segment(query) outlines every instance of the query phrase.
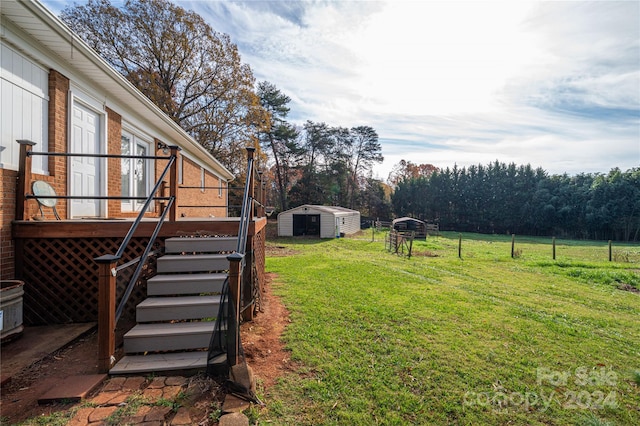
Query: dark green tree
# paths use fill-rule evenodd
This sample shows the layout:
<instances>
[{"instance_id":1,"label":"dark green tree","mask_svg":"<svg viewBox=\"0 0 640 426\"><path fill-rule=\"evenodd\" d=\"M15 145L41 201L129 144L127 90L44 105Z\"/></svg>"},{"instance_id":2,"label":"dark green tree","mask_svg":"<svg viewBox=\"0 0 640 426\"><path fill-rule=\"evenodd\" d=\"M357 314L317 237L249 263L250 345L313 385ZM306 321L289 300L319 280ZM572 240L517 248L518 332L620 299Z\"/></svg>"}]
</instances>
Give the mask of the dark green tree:
<instances>
[{"instance_id":1,"label":"dark green tree","mask_svg":"<svg viewBox=\"0 0 640 426\"><path fill-rule=\"evenodd\" d=\"M264 124L260 133L260 140L266 151L270 153L274 166L273 170L280 211L284 211L288 209L289 200L288 193L291 187L291 179L299 158L303 154L298 144L299 131L285 120L290 110L288 106L291 99L270 83L265 81L259 83L257 92L262 106L266 112Z\"/></svg>"}]
</instances>

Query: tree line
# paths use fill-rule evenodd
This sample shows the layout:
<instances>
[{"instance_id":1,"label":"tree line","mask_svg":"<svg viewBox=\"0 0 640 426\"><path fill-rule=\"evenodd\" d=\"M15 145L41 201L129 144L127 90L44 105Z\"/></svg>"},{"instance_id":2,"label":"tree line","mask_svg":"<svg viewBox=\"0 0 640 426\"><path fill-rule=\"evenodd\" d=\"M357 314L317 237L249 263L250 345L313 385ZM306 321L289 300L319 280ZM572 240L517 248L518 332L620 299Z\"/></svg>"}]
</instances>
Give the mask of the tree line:
<instances>
[{"instance_id":1,"label":"tree line","mask_svg":"<svg viewBox=\"0 0 640 426\"><path fill-rule=\"evenodd\" d=\"M460 168L456 166L418 176L400 177L392 197L393 210L399 216L410 216L439 223L441 229L487 233L511 233L589 239L609 239L625 241L638 241L640 237L640 168L634 168L624 172L615 167L607 174L550 175L540 168L534 169L529 165L506 164L496 161L487 165L476 165Z\"/></svg>"},{"instance_id":2,"label":"tree line","mask_svg":"<svg viewBox=\"0 0 640 426\"><path fill-rule=\"evenodd\" d=\"M237 177L235 186L243 186L246 156L244 146L256 147L259 167L268 182L267 203L282 211L304 204L340 205L358 210L366 217L385 219L406 215L438 222L442 229L483 232L508 232L599 239L638 240L640 229L640 183L637 168L623 173L615 168L608 175L590 174L550 176L542 169L499 163L441 170L430 164L417 165L405 160L397 164L389 177L390 186L373 177L372 167L383 160L377 132L368 125L341 127L308 120L302 124L293 124L288 119L290 98L269 82L256 83L250 65L242 63L237 47L226 34L217 32L198 15L166 0L127 0L118 8L107 0L89 0L65 8L60 17L111 65L193 137ZM230 194L230 204L237 204L238 194Z\"/></svg>"},{"instance_id":3,"label":"tree line","mask_svg":"<svg viewBox=\"0 0 640 426\"><path fill-rule=\"evenodd\" d=\"M267 167L271 184L268 200L281 211L304 204L338 205L362 211L366 214L389 216L390 206L385 195L383 183L371 177L373 164L384 161L377 132L370 126L337 127L308 120L301 126L297 126L287 121L290 98L271 83L261 82L258 86L258 94L266 111L269 122L264 131L260 133L260 140L265 151L269 156Z\"/></svg>"}]
</instances>

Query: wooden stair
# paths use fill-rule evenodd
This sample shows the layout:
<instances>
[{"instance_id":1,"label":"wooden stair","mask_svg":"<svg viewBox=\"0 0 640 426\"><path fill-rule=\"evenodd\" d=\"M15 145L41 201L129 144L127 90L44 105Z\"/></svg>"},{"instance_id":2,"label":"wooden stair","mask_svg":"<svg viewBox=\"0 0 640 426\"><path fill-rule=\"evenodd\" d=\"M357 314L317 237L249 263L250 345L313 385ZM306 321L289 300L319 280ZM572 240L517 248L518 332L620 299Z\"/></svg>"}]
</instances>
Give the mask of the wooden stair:
<instances>
[{"instance_id":1,"label":"wooden stair","mask_svg":"<svg viewBox=\"0 0 640 426\"><path fill-rule=\"evenodd\" d=\"M157 275L147 281L147 298L136 307L136 325L124 335L124 356L108 373L114 375L150 373L162 371L174 371L206 368L208 348L214 328L220 300L220 294L230 266L226 256L236 249L237 237L199 237L195 238L170 238L165 241L165 254L157 260Z\"/></svg>"}]
</instances>

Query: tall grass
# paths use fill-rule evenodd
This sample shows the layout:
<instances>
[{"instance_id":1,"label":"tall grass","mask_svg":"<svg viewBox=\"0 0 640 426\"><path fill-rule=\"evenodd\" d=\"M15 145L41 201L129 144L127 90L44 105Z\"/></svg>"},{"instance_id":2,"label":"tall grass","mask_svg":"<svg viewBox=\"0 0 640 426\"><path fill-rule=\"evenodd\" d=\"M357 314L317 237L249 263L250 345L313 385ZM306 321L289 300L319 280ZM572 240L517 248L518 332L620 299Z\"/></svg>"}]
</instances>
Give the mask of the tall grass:
<instances>
[{"instance_id":1,"label":"tall grass","mask_svg":"<svg viewBox=\"0 0 640 426\"><path fill-rule=\"evenodd\" d=\"M274 287L292 314L284 339L297 368L285 376L265 396L269 406L259 419L266 424L350 425L463 424L584 424L586 419L617 424L640 424L640 394L634 372L640 370L640 295L620 289L622 283L638 287L638 264L607 262L607 245L568 241L557 247L557 261L551 261L550 240L516 238L520 258L510 258L511 238L464 235L462 259L458 259L458 234L447 234L414 243L414 256L409 259L386 252L379 233L373 243L369 234L361 239L315 240L278 239L277 245L292 249L293 256L267 258L267 270L278 275ZM627 246L624 250L637 251L638 246Z\"/></svg>"}]
</instances>

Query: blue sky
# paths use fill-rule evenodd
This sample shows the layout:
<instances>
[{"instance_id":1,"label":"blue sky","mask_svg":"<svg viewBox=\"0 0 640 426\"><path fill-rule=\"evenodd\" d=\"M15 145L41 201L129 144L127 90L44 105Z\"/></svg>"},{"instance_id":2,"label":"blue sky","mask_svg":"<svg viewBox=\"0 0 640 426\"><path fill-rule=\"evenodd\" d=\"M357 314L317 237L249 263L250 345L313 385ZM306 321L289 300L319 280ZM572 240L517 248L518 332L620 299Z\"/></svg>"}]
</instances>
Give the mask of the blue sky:
<instances>
[{"instance_id":1,"label":"blue sky","mask_svg":"<svg viewBox=\"0 0 640 426\"><path fill-rule=\"evenodd\" d=\"M292 98L290 120L298 124L308 120L346 127L370 125L378 132L386 161L373 172L385 180L392 166L403 159L418 163L431 163L441 168L499 161L541 167L551 173L608 172L612 167L628 168L640 166L640 1L558 1L534 2L515 0L504 2L470 1L214 1L180 1L175 2L202 15L215 30L229 34L258 81L268 80ZM56 13L65 5L64 1L48 0L44 2Z\"/></svg>"}]
</instances>

